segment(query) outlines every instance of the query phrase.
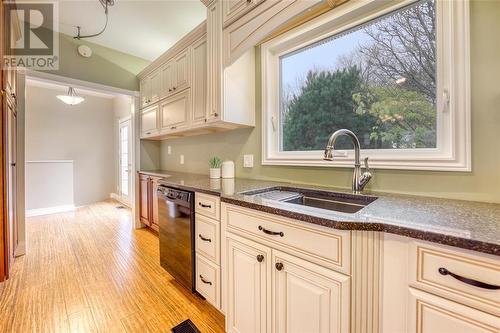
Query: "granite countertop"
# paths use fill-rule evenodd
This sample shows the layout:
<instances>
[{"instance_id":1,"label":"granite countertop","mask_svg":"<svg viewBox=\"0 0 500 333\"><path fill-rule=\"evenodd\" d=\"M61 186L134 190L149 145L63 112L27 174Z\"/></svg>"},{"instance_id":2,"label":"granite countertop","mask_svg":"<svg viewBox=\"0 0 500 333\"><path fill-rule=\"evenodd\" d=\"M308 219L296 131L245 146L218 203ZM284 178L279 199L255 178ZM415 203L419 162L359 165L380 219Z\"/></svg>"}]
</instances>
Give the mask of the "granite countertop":
<instances>
[{"instance_id":1,"label":"granite countertop","mask_svg":"<svg viewBox=\"0 0 500 333\"><path fill-rule=\"evenodd\" d=\"M178 188L220 196L221 201L328 227L345 230L364 230L381 231L495 255L500 255L500 204L484 203L458 200L454 200L366 191L362 194L375 196L379 198L354 214L349 214L318 209L246 195L239 193L273 187L280 188L298 188L350 193L344 189L269 181L246 179L222 179L212 180L206 175L158 170L140 171L140 173L162 177L161 183Z\"/></svg>"}]
</instances>

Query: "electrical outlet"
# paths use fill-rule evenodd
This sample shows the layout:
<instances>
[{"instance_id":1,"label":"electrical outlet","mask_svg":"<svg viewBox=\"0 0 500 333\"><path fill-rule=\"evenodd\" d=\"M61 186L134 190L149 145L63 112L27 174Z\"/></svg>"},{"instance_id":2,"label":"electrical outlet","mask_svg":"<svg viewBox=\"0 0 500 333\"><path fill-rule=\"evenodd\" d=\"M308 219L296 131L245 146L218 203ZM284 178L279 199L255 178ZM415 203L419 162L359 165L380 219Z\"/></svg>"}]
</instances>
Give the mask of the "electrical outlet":
<instances>
[{"instance_id":1,"label":"electrical outlet","mask_svg":"<svg viewBox=\"0 0 500 333\"><path fill-rule=\"evenodd\" d=\"M172 149L170 145L168 146L167 147L167 154L170 155L171 155L172 151Z\"/></svg>"},{"instance_id":2,"label":"electrical outlet","mask_svg":"<svg viewBox=\"0 0 500 333\"><path fill-rule=\"evenodd\" d=\"M244 155L243 158L244 159L243 164L244 164L243 167L248 168L252 168L253 166L253 155L251 154L247 155Z\"/></svg>"},{"instance_id":3,"label":"electrical outlet","mask_svg":"<svg viewBox=\"0 0 500 333\"><path fill-rule=\"evenodd\" d=\"M180 155L180 164L183 165L184 163L184 155Z\"/></svg>"}]
</instances>

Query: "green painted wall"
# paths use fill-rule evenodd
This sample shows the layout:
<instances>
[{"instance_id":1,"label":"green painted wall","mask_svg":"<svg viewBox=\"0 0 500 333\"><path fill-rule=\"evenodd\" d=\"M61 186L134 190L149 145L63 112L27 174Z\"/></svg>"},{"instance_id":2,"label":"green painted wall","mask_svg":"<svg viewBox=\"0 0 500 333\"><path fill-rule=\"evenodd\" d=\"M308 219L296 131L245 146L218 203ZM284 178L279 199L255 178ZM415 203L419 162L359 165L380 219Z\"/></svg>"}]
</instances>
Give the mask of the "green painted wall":
<instances>
[{"instance_id":1,"label":"green painted wall","mask_svg":"<svg viewBox=\"0 0 500 333\"><path fill-rule=\"evenodd\" d=\"M374 190L489 202L500 202L500 85L498 81L500 74L500 34L500 1L491 1L473 0L471 6L471 34L472 118L472 173L374 170L374 177L369 187ZM166 169L202 173L208 173L208 158L213 155L234 160L236 165L236 173L237 177L281 180L350 188L351 169L338 168L261 166L261 111L257 109L257 127L253 129L245 129L222 133L164 141L161 144L161 168ZM242 167L243 154L254 154L254 168L246 169ZM185 164L180 166L179 159L180 153L185 155ZM172 155L167 154L167 145L172 145ZM260 96L258 92L257 101L260 106Z\"/></svg>"},{"instance_id":2,"label":"green painted wall","mask_svg":"<svg viewBox=\"0 0 500 333\"><path fill-rule=\"evenodd\" d=\"M137 75L143 68L150 64L150 61L124 53L84 40L78 41L67 35L59 34L59 71L46 71L49 73L72 78L135 91L139 90L139 83ZM77 47L81 44L88 45L93 51L91 58L84 58L77 53Z\"/></svg>"}]
</instances>

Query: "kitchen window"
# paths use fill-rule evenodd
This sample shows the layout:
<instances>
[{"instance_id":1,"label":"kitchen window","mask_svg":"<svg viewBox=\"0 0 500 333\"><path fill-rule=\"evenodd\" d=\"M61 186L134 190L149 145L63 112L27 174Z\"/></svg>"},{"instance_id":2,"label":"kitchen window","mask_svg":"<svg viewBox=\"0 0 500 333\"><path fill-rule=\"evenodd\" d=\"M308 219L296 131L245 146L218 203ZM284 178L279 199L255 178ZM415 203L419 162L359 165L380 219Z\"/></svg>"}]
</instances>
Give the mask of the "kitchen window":
<instances>
[{"instance_id":1,"label":"kitchen window","mask_svg":"<svg viewBox=\"0 0 500 333\"><path fill-rule=\"evenodd\" d=\"M352 130L359 138L363 156L369 156L375 168L470 171L469 11L467 1L445 1L431 0L409 1L383 1L366 0L349 2L301 26L262 44L263 164L284 165L353 166L353 150L349 140L336 142L334 162L322 161L323 151L330 135L337 129L346 128Z\"/></svg>"}]
</instances>

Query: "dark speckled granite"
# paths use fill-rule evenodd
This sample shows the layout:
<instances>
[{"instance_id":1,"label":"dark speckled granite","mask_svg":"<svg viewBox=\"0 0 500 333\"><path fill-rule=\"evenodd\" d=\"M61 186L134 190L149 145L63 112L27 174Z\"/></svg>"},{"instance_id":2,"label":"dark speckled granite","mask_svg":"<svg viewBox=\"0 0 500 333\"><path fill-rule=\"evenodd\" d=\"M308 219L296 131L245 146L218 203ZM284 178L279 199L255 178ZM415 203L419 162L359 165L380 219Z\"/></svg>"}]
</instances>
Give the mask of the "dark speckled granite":
<instances>
[{"instance_id":1,"label":"dark speckled granite","mask_svg":"<svg viewBox=\"0 0 500 333\"><path fill-rule=\"evenodd\" d=\"M207 175L173 172L163 170L141 171L146 174L163 177L162 183L179 188L221 196L221 201L328 227L346 230L362 230L381 231L438 243L496 255L500 255L500 204L494 204L474 202L372 192L365 193L379 198L353 215L265 199L239 193L273 187L302 188L348 193L345 189L246 179L228 179L210 180Z\"/></svg>"}]
</instances>

